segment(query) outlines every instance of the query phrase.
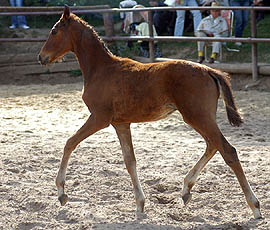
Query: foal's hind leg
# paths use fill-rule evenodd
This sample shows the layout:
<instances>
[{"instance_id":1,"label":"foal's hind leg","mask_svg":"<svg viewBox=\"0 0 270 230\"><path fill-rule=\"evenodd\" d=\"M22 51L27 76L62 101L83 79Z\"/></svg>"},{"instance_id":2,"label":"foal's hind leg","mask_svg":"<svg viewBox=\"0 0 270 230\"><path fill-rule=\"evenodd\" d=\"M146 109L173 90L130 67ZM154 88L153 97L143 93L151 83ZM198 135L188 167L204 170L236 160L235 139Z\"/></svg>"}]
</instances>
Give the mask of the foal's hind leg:
<instances>
[{"instance_id":1,"label":"foal's hind leg","mask_svg":"<svg viewBox=\"0 0 270 230\"><path fill-rule=\"evenodd\" d=\"M238 158L237 153L234 147L231 146L223 136L222 137L222 148L219 150L222 156L226 163L234 172L245 195L246 200L251 209L252 209L254 217L257 219L262 217L260 210L260 205L258 200L248 182Z\"/></svg>"},{"instance_id":2,"label":"foal's hind leg","mask_svg":"<svg viewBox=\"0 0 270 230\"><path fill-rule=\"evenodd\" d=\"M116 130L118 137L119 138L122 150L125 164L130 175L132 182L136 201L137 209L138 212L144 212L145 197L138 178L136 168L136 160L133 148L131 135L130 128L130 124L116 124L118 125L113 125Z\"/></svg>"},{"instance_id":3,"label":"foal's hind leg","mask_svg":"<svg viewBox=\"0 0 270 230\"><path fill-rule=\"evenodd\" d=\"M207 146L206 150L204 154L196 164L189 172L186 176L184 180L184 185L182 193L182 198L185 205L187 205L191 199L192 198L192 194L190 192L192 188L195 184L197 178L202 170L211 158L215 155L216 151L217 150L210 145L208 143Z\"/></svg>"},{"instance_id":4,"label":"foal's hind leg","mask_svg":"<svg viewBox=\"0 0 270 230\"><path fill-rule=\"evenodd\" d=\"M213 156L217 150L219 151L227 164L231 167L234 172L245 195L247 202L252 210L255 218L261 218L260 207L259 202L251 188L247 180L240 163L235 149L229 144L222 134L217 126L215 121L209 118L205 118L205 116L200 116L204 118L202 118L195 121L190 121L184 120L188 123L204 137L207 142L207 149L205 154L199 161L195 166L189 173L185 179L183 193L183 199L186 204L191 198L190 191L195 182L195 180L199 174L199 173L206 164Z\"/></svg>"}]
</instances>

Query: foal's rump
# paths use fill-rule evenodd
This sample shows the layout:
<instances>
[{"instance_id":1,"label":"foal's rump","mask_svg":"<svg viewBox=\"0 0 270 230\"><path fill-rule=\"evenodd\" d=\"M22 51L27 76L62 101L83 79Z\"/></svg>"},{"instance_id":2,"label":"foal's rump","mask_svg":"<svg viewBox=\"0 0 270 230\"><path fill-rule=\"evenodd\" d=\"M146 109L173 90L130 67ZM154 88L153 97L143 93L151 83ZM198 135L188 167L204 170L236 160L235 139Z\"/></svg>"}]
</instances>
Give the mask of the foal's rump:
<instances>
[{"instance_id":1,"label":"foal's rump","mask_svg":"<svg viewBox=\"0 0 270 230\"><path fill-rule=\"evenodd\" d=\"M216 112L217 103L221 90L229 122L233 126L240 126L243 122L234 101L231 87L229 74L209 67L192 62L179 60L181 61L169 63L168 67L172 79L170 82L170 86L175 103L181 113L187 113L192 111L197 114L205 114L207 113L214 116Z\"/></svg>"}]
</instances>

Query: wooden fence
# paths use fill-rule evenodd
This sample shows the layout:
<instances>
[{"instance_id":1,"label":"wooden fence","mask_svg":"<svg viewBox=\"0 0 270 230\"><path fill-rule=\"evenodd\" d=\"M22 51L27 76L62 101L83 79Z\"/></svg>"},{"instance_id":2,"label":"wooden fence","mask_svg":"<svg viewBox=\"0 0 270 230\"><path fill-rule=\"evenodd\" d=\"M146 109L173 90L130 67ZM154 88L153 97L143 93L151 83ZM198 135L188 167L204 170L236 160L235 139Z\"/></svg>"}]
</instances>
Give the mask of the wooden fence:
<instances>
[{"instance_id":1,"label":"wooden fence","mask_svg":"<svg viewBox=\"0 0 270 230\"><path fill-rule=\"evenodd\" d=\"M260 10L263 11L269 11L270 7L182 7L157 7L137 8L135 9L131 8L121 9L115 8L111 9L106 5L102 6L93 6L71 7L72 12L76 14L99 13L103 14L105 30L105 36L101 38L106 41L136 41L140 40L145 41L149 41L150 62L154 61L154 41L164 41L168 42L175 41L208 41L235 42L252 43L252 76L254 80L258 80L258 58L257 43L262 42L270 43L270 38L257 38L256 21L255 13ZM153 26L152 17L152 11L177 10L211 10L209 9L232 10L249 10L251 14L251 37L245 38L235 38L231 37L227 38L199 37L187 37L183 36L179 37L169 36L153 36L152 24ZM113 14L123 12L134 12L137 11L148 11L149 27L150 36L119 36L115 35L114 31ZM0 16L21 15L50 15L61 14L63 11L63 7L0 7ZM46 38L0 38L0 42L41 42L46 41Z\"/></svg>"}]
</instances>

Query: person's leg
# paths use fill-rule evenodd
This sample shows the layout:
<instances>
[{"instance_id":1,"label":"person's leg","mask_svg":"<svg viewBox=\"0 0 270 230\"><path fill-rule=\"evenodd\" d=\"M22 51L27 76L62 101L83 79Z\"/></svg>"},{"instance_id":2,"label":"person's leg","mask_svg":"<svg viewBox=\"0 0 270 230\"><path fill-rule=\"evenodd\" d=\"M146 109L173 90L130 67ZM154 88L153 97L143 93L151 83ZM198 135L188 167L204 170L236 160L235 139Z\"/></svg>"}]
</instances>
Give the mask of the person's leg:
<instances>
[{"instance_id":1,"label":"person's leg","mask_svg":"<svg viewBox=\"0 0 270 230\"><path fill-rule=\"evenodd\" d=\"M198 52L198 61L199 63L203 63L203 62L205 59L204 54L204 50L205 42L201 41L199 41L197 42ZM207 37L207 34L203 32L200 32L196 31L195 34L196 37Z\"/></svg>"},{"instance_id":2,"label":"person's leg","mask_svg":"<svg viewBox=\"0 0 270 230\"><path fill-rule=\"evenodd\" d=\"M243 33L243 32L248 22L249 15L249 11L247 10L243 10L242 13L242 35ZM246 7L249 6L249 1L244 1L246 2L243 2L242 6Z\"/></svg>"},{"instance_id":3,"label":"person's leg","mask_svg":"<svg viewBox=\"0 0 270 230\"><path fill-rule=\"evenodd\" d=\"M221 42L213 42L212 45L212 53L210 57L209 63L214 63L215 61L216 60L221 48Z\"/></svg>"},{"instance_id":4,"label":"person's leg","mask_svg":"<svg viewBox=\"0 0 270 230\"><path fill-rule=\"evenodd\" d=\"M18 27L17 16L11 16L11 24L10 28L15 28L17 25ZM10 0L10 6L15 7L16 5L15 4L15 0Z\"/></svg>"},{"instance_id":5,"label":"person's leg","mask_svg":"<svg viewBox=\"0 0 270 230\"><path fill-rule=\"evenodd\" d=\"M221 42L213 42L212 50L212 54L215 53L217 55L220 51L221 46ZM221 36L217 36L215 37L219 37Z\"/></svg>"},{"instance_id":6,"label":"person's leg","mask_svg":"<svg viewBox=\"0 0 270 230\"><path fill-rule=\"evenodd\" d=\"M242 16L242 11L240 10L234 10L235 22L235 37L241 37L242 33L241 34ZM231 4L233 6L240 6L239 2L236 2L232 1Z\"/></svg>"},{"instance_id":7,"label":"person's leg","mask_svg":"<svg viewBox=\"0 0 270 230\"><path fill-rule=\"evenodd\" d=\"M197 42L198 46L198 51L199 53L203 52L204 47L205 43L206 42L200 41ZM207 34L203 32L197 32L199 31L195 32L195 36L198 37L207 37ZM201 56L200 54L199 56Z\"/></svg>"},{"instance_id":8,"label":"person's leg","mask_svg":"<svg viewBox=\"0 0 270 230\"><path fill-rule=\"evenodd\" d=\"M195 32L198 27L200 22L201 22L202 18L201 13L199 10L191 10L192 16L193 14L193 18L194 32ZM189 0L188 2L188 6L198 6L197 2L195 1L197 0Z\"/></svg>"},{"instance_id":9,"label":"person's leg","mask_svg":"<svg viewBox=\"0 0 270 230\"><path fill-rule=\"evenodd\" d=\"M140 54L144 57L149 58L149 43L148 41L144 41L140 43L140 49L139 47L140 51Z\"/></svg>"},{"instance_id":10,"label":"person's leg","mask_svg":"<svg viewBox=\"0 0 270 230\"><path fill-rule=\"evenodd\" d=\"M185 19L185 15L186 11L184 10L177 10L176 13L176 19L174 32L174 36L181 36L183 35ZM189 0L184 0L184 2L183 6L187 6ZM180 6L179 4L178 6Z\"/></svg>"},{"instance_id":11,"label":"person's leg","mask_svg":"<svg viewBox=\"0 0 270 230\"><path fill-rule=\"evenodd\" d=\"M193 21L194 27L194 31L196 31L197 27L198 29L199 24L202 19L202 17L200 11L196 10L193 11L192 9L191 13L193 14Z\"/></svg>"},{"instance_id":12,"label":"person's leg","mask_svg":"<svg viewBox=\"0 0 270 230\"><path fill-rule=\"evenodd\" d=\"M183 10L177 10L176 12L177 16L176 19L174 32L174 36L182 36L184 28L185 16L185 11Z\"/></svg>"},{"instance_id":13,"label":"person's leg","mask_svg":"<svg viewBox=\"0 0 270 230\"><path fill-rule=\"evenodd\" d=\"M18 26L23 27L21 26L26 26L26 20L25 16L17 16L18 24ZM23 5L23 0L16 0L16 6L18 7L22 7Z\"/></svg>"}]
</instances>

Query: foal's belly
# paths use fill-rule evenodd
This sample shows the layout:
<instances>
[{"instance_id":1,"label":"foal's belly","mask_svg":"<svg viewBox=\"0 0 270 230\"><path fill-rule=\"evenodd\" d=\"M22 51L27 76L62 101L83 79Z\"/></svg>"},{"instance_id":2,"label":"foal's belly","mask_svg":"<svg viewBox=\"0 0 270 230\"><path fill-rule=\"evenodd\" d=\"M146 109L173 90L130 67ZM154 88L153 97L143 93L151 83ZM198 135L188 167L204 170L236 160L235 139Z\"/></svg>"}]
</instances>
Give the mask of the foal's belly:
<instances>
[{"instance_id":1,"label":"foal's belly","mask_svg":"<svg viewBox=\"0 0 270 230\"><path fill-rule=\"evenodd\" d=\"M176 107L172 104L165 104L161 106L156 106L152 104L149 105L143 105L135 106L135 105L128 107L127 106L126 109L124 105L121 106L116 110L114 112L113 122L118 123L134 123L152 121L156 121L165 118L176 110Z\"/></svg>"}]
</instances>

